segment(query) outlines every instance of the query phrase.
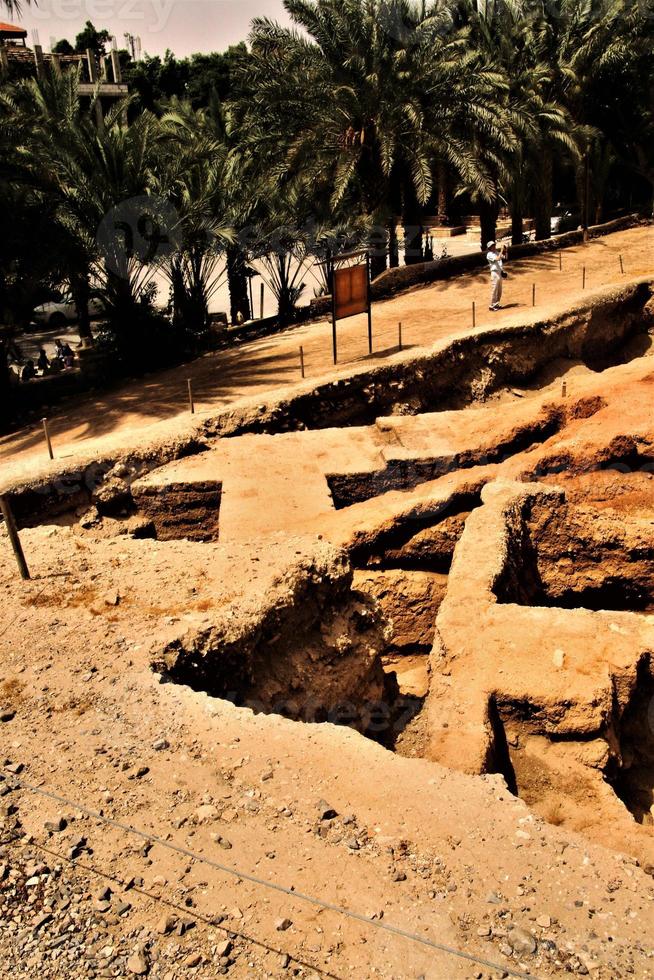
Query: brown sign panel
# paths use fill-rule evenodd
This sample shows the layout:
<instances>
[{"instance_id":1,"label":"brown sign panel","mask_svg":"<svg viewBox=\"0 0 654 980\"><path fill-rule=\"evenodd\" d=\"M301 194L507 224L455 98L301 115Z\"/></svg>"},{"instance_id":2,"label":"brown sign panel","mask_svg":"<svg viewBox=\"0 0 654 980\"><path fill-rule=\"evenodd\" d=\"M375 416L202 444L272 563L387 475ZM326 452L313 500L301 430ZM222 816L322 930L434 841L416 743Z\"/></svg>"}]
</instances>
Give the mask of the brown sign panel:
<instances>
[{"instance_id":1,"label":"brown sign panel","mask_svg":"<svg viewBox=\"0 0 654 980\"><path fill-rule=\"evenodd\" d=\"M367 264L362 264L333 271L334 303L334 312L337 320L369 311L369 292Z\"/></svg>"}]
</instances>

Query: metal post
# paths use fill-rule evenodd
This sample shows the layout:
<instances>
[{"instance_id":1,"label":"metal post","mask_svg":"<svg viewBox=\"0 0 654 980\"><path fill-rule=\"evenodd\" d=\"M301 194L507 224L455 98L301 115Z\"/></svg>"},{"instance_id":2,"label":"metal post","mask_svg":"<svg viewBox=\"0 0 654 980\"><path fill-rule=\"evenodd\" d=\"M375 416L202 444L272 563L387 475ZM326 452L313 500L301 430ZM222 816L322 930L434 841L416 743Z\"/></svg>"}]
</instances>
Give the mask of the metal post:
<instances>
[{"instance_id":1,"label":"metal post","mask_svg":"<svg viewBox=\"0 0 654 980\"><path fill-rule=\"evenodd\" d=\"M473 329L476 328L476 303L474 300L472 303L472 325Z\"/></svg>"},{"instance_id":2,"label":"metal post","mask_svg":"<svg viewBox=\"0 0 654 980\"><path fill-rule=\"evenodd\" d=\"M400 321L398 325L398 343L399 351L403 351L402 329L402 322Z\"/></svg>"},{"instance_id":3,"label":"metal post","mask_svg":"<svg viewBox=\"0 0 654 980\"><path fill-rule=\"evenodd\" d=\"M188 394L189 406L191 414L195 414L195 407L192 386L192 379L187 379Z\"/></svg>"},{"instance_id":4,"label":"metal post","mask_svg":"<svg viewBox=\"0 0 654 980\"><path fill-rule=\"evenodd\" d=\"M567 396L567 381L563 379L562 386L562 390L561 395L562 393L562 398L566 398Z\"/></svg>"},{"instance_id":5,"label":"metal post","mask_svg":"<svg viewBox=\"0 0 654 980\"><path fill-rule=\"evenodd\" d=\"M52 461L54 456L50 434L49 433L48 422L47 418L43 418L42 423L44 434L46 440L49 456Z\"/></svg>"},{"instance_id":6,"label":"metal post","mask_svg":"<svg viewBox=\"0 0 654 980\"><path fill-rule=\"evenodd\" d=\"M304 353L303 348L304 347L300 346L300 360L301 376L304 380L305 376L305 372Z\"/></svg>"},{"instance_id":7,"label":"metal post","mask_svg":"<svg viewBox=\"0 0 654 980\"><path fill-rule=\"evenodd\" d=\"M621 274L624 274L624 267L623 260L623 256L620 254L619 258L621 271Z\"/></svg>"},{"instance_id":8,"label":"metal post","mask_svg":"<svg viewBox=\"0 0 654 980\"><path fill-rule=\"evenodd\" d=\"M586 267L584 264L583 269L582 283L582 287L585 291L586 285Z\"/></svg>"},{"instance_id":9,"label":"metal post","mask_svg":"<svg viewBox=\"0 0 654 980\"><path fill-rule=\"evenodd\" d=\"M264 319L264 284L263 281L260 285L260 319Z\"/></svg>"},{"instance_id":10,"label":"metal post","mask_svg":"<svg viewBox=\"0 0 654 980\"><path fill-rule=\"evenodd\" d=\"M0 510L2 513L9 538L19 569L21 576L24 580L30 580L30 575L20 540L16 524L10 504L9 499L4 495L0 497Z\"/></svg>"},{"instance_id":11,"label":"metal post","mask_svg":"<svg viewBox=\"0 0 654 980\"><path fill-rule=\"evenodd\" d=\"M562 254L559 250L559 271L562 271Z\"/></svg>"},{"instance_id":12,"label":"metal post","mask_svg":"<svg viewBox=\"0 0 654 980\"><path fill-rule=\"evenodd\" d=\"M371 283L370 278L371 274L370 259L369 251L366 255L368 291L368 331L369 353L371 356L373 352L372 321L372 315L371 304L372 300L371 295Z\"/></svg>"},{"instance_id":13,"label":"metal post","mask_svg":"<svg viewBox=\"0 0 654 980\"><path fill-rule=\"evenodd\" d=\"M250 306L250 318L254 321L254 305L253 296L252 277L250 274L248 277L249 292Z\"/></svg>"},{"instance_id":14,"label":"metal post","mask_svg":"<svg viewBox=\"0 0 654 980\"><path fill-rule=\"evenodd\" d=\"M535 307L536 303L536 283L532 284L532 306Z\"/></svg>"}]
</instances>

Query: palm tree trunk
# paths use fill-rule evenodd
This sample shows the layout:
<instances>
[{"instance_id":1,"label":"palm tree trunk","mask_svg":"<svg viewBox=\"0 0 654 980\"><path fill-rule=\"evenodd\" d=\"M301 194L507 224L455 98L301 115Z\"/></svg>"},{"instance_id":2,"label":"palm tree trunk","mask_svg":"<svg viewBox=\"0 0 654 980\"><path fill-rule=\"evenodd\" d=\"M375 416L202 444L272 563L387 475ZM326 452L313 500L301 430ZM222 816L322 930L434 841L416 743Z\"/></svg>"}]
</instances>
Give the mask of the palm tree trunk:
<instances>
[{"instance_id":1,"label":"palm tree trunk","mask_svg":"<svg viewBox=\"0 0 654 980\"><path fill-rule=\"evenodd\" d=\"M241 317L243 321L251 319L251 314L248 291L248 279L245 273L245 262L243 254L238 248L230 247L227 250L227 262L228 284L230 299L230 314L232 323L237 323Z\"/></svg>"},{"instance_id":2,"label":"palm tree trunk","mask_svg":"<svg viewBox=\"0 0 654 980\"><path fill-rule=\"evenodd\" d=\"M93 340L89 310L90 290L88 275L89 274L85 273L78 276L71 277L71 291L76 310L78 326L78 333L83 346L91 344Z\"/></svg>"},{"instance_id":3,"label":"palm tree trunk","mask_svg":"<svg viewBox=\"0 0 654 980\"><path fill-rule=\"evenodd\" d=\"M409 180L404 188L404 203L403 214L404 236L405 264L409 265L419 263L424 260L423 247L423 240L424 232L421 209L417 199L413 185Z\"/></svg>"},{"instance_id":4,"label":"palm tree trunk","mask_svg":"<svg viewBox=\"0 0 654 980\"><path fill-rule=\"evenodd\" d=\"M551 237L551 226L553 207L553 162L551 149L545 147L540 160L539 177L535 190L535 202L534 207L536 236L536 240L543 240Z\"/></svg>"},{"instance_id":5,"label":"palm tree trunk","mask_svg":"<svg viewBox=\"0 0 654 980\"><path fill-rule=\"evenodd\" d=\"M0 431L4 431L7 427L9 423L11 415L11 407L9 371L6 345L3 339L0 339Z\"/></svg>"},{"instance_id":6,"label":"palm tree trunk","mask_svg":"<svg viewBox=\"0 0 654 980\"><path fill-rule=\"evenodd\" d=\"M513 186L511 208L512 234L512 244L517 245L522 244L523 236L523 223L522 200L522 195L518 177L516 176Z\"/></svg>"},{"instance_id":7,"label":"palm tree trunk","mask_svg":"<svg viewBox=\"0 0 654 980\"><path fill-rule=\"evenodd\" d=\"M440 161L438 165L437 179L438 187L438 224L444 227L449 224L448 199L447 168L443 161Z\"/></svg>"},{"instance_id":8,"label":"palm tree trunk","mask_svg":"<svg viewBox=\"0 0 654 980\"><path fill-rule=\"evenodd\" d=\"M494 241L496 236L498 209L498 204L496 200L489 202L482 200L480 204L481 247L481 251L485 251L489 241Z\"/></svg>"},{"instance_id":9,"label":"palm tree trunk","mask_svg":"<svg viewBox=\"0 0 654 980\"><path fill-rule=\"evenodd\" d=\"M388 223L389 241L389 264L390 268L395 268L399 266L399 252L397 234L397 229L395 216L391 216Z\"/></svg>"}]
</instances>

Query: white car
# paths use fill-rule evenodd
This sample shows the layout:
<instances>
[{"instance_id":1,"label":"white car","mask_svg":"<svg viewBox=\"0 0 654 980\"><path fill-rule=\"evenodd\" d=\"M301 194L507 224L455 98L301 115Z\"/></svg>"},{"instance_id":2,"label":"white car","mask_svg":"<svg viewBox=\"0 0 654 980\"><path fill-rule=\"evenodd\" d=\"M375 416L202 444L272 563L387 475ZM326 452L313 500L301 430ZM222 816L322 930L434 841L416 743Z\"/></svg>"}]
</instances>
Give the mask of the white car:
<instances>
[{"instance_id":1,"label":"white car","mask_svg":"<svg viewBox=\"0 0 654 980\"><path fill-rule=\"evenodd\" d=\"M31 320L40 325L44 325L54 328L61 328L77 320L77 314L75 304L70 294L64 294L59 301L49 301L35 308ZM89 302L89 313L92 318L100 316L104 312L102 304L98 297L92 297Z\"/></svg>"}]
</instances>

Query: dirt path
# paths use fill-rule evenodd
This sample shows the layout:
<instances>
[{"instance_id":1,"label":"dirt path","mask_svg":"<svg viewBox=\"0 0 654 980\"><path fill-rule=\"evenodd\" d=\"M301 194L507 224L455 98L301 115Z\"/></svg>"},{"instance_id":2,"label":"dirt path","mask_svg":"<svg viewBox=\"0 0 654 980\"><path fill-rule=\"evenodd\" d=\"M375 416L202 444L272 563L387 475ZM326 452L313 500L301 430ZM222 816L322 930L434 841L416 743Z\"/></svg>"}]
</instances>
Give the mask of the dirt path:
<instances>
[{"instance_id":1,"label":"dirt path","mask_svg":"<svg viewBox=\"0 0 654 980\"><path fill-rule=\"evenodd\" d=\"M102 454L122 445L128 432L131 440L153 438L156 434L173 436L189 424L185 379L192 378L200 419L244 397L300 383L299 346L303 345L308 379L317 381L334 374L344 376L367 360L366 318L362 315L339 323L339 366L335 373L332 361L330 324L324 320L198 359L191 363L143 378L104 395L82 399L53 413L50 426L58 459L89 450ZM425 347L470 331L472 303L477 303L477 329L532 321L560 312L586 295L582 289L582 267L587 267L587 293L652 271L654 267L654 228L646 227L621 232L563 252L561 272L558 253L524 259L511 265L504 298L506 306L498 315L487 312L487 272L470 273L452 281L425 286L375 305L374 315L375 361L397 352L398 321L403 322L403 339L406 346ZM35 424L0 440L0 459L22 467L45 456L41 427ZM536 308L532 310L532 286L536 283ZM619 255L624 256L625 276L620 272Z\"/></svg>"}]
</instances>

